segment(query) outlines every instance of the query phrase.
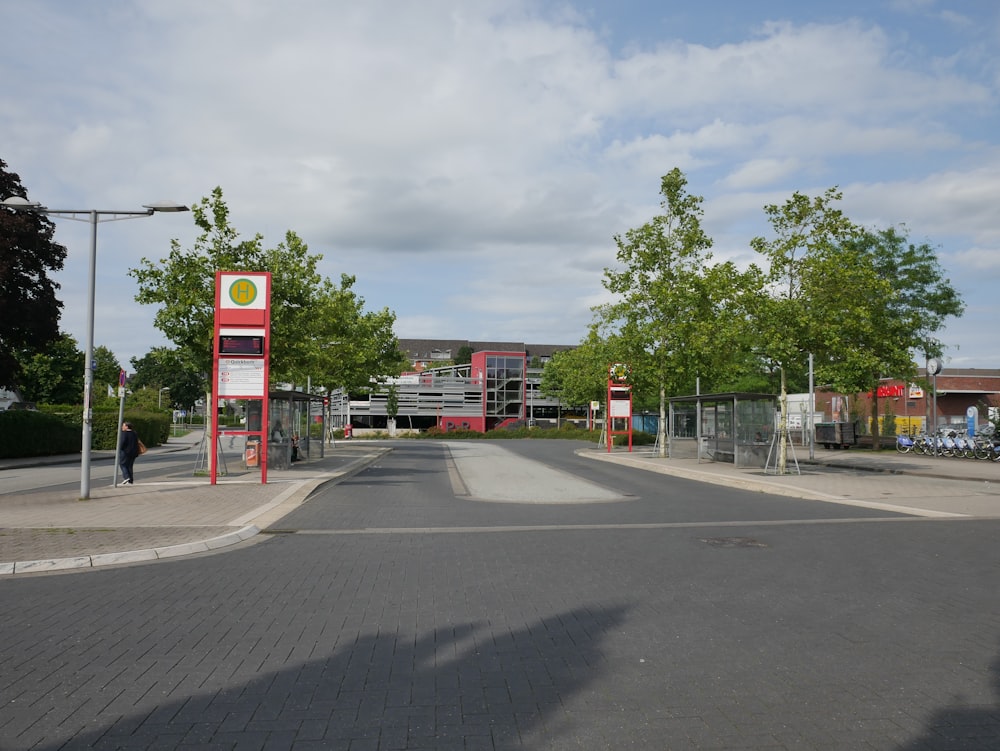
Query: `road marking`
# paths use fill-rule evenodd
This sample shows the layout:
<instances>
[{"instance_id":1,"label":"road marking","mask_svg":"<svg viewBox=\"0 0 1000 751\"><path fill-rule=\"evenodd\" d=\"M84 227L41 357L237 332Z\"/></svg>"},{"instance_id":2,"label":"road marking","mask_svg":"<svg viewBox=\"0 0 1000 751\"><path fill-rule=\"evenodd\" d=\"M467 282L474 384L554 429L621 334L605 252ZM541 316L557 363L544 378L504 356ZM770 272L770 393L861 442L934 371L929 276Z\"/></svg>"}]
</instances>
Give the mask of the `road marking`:
<instances>
[{"instance_id":1,"label":"road marking","mask_svg":"<svg viewBox=\"0 0 1000 751\"><path fill-rule=\"evenodd\" d=\"M870 523L905 523L945 521L928 517L872 517L829 519L792 519L741 521L722 521L598 524L586 525L508 525L486 526L334 529L330 530L316 529L277 530L284 533L292 532L302 535L335 536L368 535L442 534L514 533L520 532L636 530L679 529L703 529L736 527L799 526ZM966 517L947 519L947 521L982 521L986 518Z\"/></svg>"}]
</instances>

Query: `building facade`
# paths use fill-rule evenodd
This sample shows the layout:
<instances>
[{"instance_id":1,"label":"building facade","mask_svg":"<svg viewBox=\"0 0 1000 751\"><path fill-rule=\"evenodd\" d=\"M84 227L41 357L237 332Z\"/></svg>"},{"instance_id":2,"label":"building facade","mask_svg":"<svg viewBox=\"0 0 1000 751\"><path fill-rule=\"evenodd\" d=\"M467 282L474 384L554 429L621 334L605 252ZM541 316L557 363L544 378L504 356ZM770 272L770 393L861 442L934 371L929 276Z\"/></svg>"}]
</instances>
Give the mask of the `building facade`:
<instances>
[{"instance_id":1,"label":"building facade","mask_svg":"<svg viewBox=\"0 0 1000 751\"><path fill-rule=\"evenodd\" d=\"M839 417L851 420L859 419L870 428L870 421L876 408L882 425L890 417L896 433L945 428L966 429L973 409L977 424L982 425L995 418L1000 407L1000 370L946 368L936 376L928 376L924 368L918 371L919 384L890 379L883 380L876 394L869 393L850 396L821 391L816 392L816 411L825 415L827 419L835 420Z\"/></svg>"}]
</instances>

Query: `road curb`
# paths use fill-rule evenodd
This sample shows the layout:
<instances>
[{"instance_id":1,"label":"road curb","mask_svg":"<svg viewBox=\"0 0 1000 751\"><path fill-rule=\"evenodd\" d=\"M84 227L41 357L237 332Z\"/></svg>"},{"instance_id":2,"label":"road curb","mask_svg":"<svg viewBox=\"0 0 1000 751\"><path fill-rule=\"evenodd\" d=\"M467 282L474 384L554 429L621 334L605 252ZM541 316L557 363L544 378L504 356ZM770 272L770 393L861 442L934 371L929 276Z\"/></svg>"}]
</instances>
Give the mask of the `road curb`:
<instances>
[{"instance_id":1,"label":"road curb","mask_svg":"<svg viewBox=\"0 0 1000 751\"><path fill-rule=\"evenodd\" d=\"M370 466L391 451L393 447L380 447L340 469L323 475L303 480L274 500L238 519L233 525L240 527L232 532L203 540L153 548L119 552L23 561L0 564L0 576L9 575L77 570L115 565L150 562L209 552L244 542L260 534L268 524L273 523L304 503L321 487L347 478Z\"/></svg>"}]
</instances>

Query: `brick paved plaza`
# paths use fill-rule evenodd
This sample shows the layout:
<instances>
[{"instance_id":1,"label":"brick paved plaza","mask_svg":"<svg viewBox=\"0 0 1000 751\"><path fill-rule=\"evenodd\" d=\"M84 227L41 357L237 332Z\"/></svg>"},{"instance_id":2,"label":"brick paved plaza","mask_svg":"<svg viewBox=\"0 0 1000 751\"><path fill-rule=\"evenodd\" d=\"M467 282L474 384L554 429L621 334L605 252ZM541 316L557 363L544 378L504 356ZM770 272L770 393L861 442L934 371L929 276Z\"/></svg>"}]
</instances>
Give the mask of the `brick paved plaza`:
<instances>
[{"instance_id":1,"label":"brick paved plaza","mask_svg":"<svg viewBox=\"0 0 1000 751\"><path fill-rule=\"evenodd\" d=\"M715 486L581 459L563 442L507 443L474 470L493 465L497 489L526 478L515 498L489 499L490 483L441 444L416 442L400 445L364 472L327 488L252 541L212 554L142 565L0 579L0 750L69 749L880 749L1000 749L1000 519L936 519ZM596 491L586 503L546 502L546 495L578 482ZM528 456L559 472L526 474Z\"/></svg>"}]
</instances>

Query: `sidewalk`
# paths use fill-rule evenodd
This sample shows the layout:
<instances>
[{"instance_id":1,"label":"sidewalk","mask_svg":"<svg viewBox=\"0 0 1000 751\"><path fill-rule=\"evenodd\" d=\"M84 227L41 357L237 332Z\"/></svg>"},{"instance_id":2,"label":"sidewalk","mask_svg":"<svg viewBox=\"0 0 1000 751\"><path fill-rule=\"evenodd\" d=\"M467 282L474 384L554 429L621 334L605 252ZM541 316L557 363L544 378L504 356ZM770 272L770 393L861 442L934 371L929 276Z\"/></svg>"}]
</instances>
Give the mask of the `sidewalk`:
<instances>
[{"instance_id":1,"label":"sidewalk","mask_svg":"<svg viewBox=\"0 0 1000 751\"><path fill-rule=\"evenodd\" d=\"M900 454L892 447L880 451L816 449L814 460L808 459L808 449L796 448L798 471L791 455L787 463L788 474L778 475L756 468L738 469L731 464L684 459L660 459L644 446L630 452L620 449L608 454L605 450L589 449L579 453L595 460L609 461L667 475L773 494L878 509L930 518L1000 518L1000 463L985 460Z\"/></svg>"},{"instance_id":2,"label":"sidewalk","mask_svg":"<svg viewBox=\"0 0 1000 751\"><path fill-rule=\"evenodd\" d=\"M211 485L208 478L178 474L160 481L143 481L140 469L138 485L114 488L107 482L92 484L90 500L78 500L78 487L0 494L0 575L35 573L154 560L214 550L252 538L305 501L316 488L369 467L392 448L386 442L340 441L320 458L317 444L311 459L281 470L268 469L268 485L261 485L259 472L234 470ZM1000 518L1000 464L984 461L899 454L891 449L879 452L818 450L812 463L803 450L796 449L800 474L773 475L758 469L737 469L731 464L682 459L660 459L643 446L630 453L619 448L612 453L589 447L576 451L582 456L667 475L766 493L871 508L929 518ZM73 462L79 467L78 455L26 462L0 461L0 470ZM191 438L151 449L149 456L192 450ZM94 452L94 466L110 467L114 452Z\"/></svg>"},{"instance_id":3,"label":"sidewalk","mask_svg":"<svg viewBox=\"0 0 1000 751\"><path fill-rule=\"evenodd\" d=\"M208 477L195 477L192 471L159 480L143 481L143 472L137 464L138 485L115 488L108 481L92 482L89 500L79 500L79 486L56 490L30 490L0 495L0 575L34 573L154 560L208 551L247 540L306 500L317 487L362 470L391 449L378 443L338 441L335 446L325 446L325 458L318 458L319 446L314 441L312 458L280 470L268 469L268 484L262 485L258 470L241 471L233 467L212 486ZM15 473L45 471L32 468L79 464L79 456L0 461L0 469ZM194 433L193 439L173 439L165 445L151 448L145 458L187 450L194 457L192 449L202 434ZM114 452L93 452L92 474L99 465L106 473L114 458Z\"/></svg>"}]
</instances>

